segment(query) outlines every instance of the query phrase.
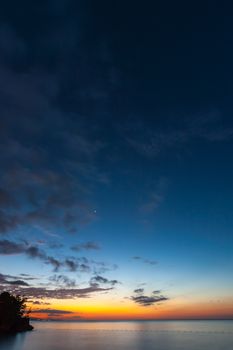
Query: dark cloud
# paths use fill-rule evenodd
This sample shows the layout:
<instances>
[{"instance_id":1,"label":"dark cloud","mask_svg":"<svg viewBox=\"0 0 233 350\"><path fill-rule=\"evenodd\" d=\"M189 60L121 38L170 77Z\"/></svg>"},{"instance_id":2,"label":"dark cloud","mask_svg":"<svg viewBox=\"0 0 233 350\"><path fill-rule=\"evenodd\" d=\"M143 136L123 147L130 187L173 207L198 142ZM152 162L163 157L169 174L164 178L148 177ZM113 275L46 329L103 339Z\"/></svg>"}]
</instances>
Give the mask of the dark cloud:
<instances>
[{"instance_id":1,"label":"dark cloud","mask_svg":"<svg viewBox=\"0 0 233 350\"><path fill-rule=\"evenodd\" d=\"M0 209L0 234L5 234L10 231L17 228L20 225L21 221L20 217L16 215L7 213L6 211Z\"/></svg>"},{"instance_id":2,"label":"dark cloud","mask_svg":"<svg viewBox=\"0 0 233 350\"><path fill-rule=\"evenodd\" d=\"M151 265L157 265L158 263L157 261L143 258L144 257L137 256L132 257L133 260L140 261L146 264Z\"/></svg>"},{"instance_id":3,"label":"dark cloud","mask_svg":"<svg viewBox=\"0 0 233 350\"><path fill-rule=\"evenodd\" d=\"M131 296L131 298L130 299L136 303L142 306L150 306L163 301L167 301L168 299L168 298L160 294L161 291L153 291L151 296L147 296L142 293L144 293L144 289L142 288L138 289L135 289L134 292L136 295Z\"/></svg>"},{"instance_id":4,"label":"dark cloud","mask_svg":"<svg viewBox=\"0 0 233 350\"><path fill-rule=\"evenodd\" d=\"M28 298L33 299L42 299L46 298L57 299L67 299L86 298L91 297L93 294L111 291L114 287L109 287L103 288L96 285L92 285L85 288L55 288L35 287L30 287L24 288L19 286L15 287L11 286L7 289L14 294L18 293ZM5 290L4 286L0 284L0 291Z\"/></svg>"},{"instance_id":5,"label":"dark cloud","mask_svg":"<svg viewBox=\"0 0 233 350\"><path fill-rule=\"evenodd\" d=\"M0 254L3 255L10 255L19 254L25 252L25 246L23 244L19 244L8 240L0 240Z\"/></svg>"},{"instance_id":6,"label":"dark cloud","mask_svg":"<svg viewBox=\"0 0 233 350\"><path fill-rule=\"evenodd\" d=\"M28 286L30 285L26 282L22 280L16 280L14 281L9 281L6 283L10 285L21 286Z\"/></svg>"},{"instance_id":7,"label":"dark cloud","mask_svg":"<svg viewBox=\"0 0 233 350\"><path fill-rule=\"evenodd\" d=\"M82 272L86 272L86 273L91 271L91 269L90 265L83 263L82 262L79 266L79 270Z\"/></svg>"},{"instance_id":8,"label":"dark cloud","mask_svg":"<svg viewBox=\"0 0 233 350\"><path fill-rule=\"evenodd\" d=\"M151 293L155 295L162 293L161 292L161 290L156 290Z\"/></svg>"},{"instance_id":9,"label":"dark cloud","mask_svg":"<svg viewBox=\"0 0 233 350\"><path fill-rule=\"evenodd\" d=\"M77 244L71 247L71 249L78 252L84 250L99 250L100 248L99 244L95 242L91 241L87 241L89 242Z\"/></svg>"},{"instance_id":10,"label":"dark cloud","mask_svg":"<svg viewBox=\"0 0 233 350\"><path fill-rule=\"evenodd\" d=\"M0 273L0 284L3 285L20 286L29 286L29 284L23 280L22 279L18 279L18 276L5 275Z\"/></svg>"},{"instance_id":11,"label":"dark cloud","mask_svg":"<svg viewBox=\"0 0 233 350\"><path fill-rule=\"evenodd\" d=\"M135 289L134 292L135 293L139 293L140 294L144 292L144 289L142 288L137 288L139 289Z\"/></svg>"},{"instance_id":12,"label":"dark cloud","mask_svg":"<svg viewBox=\"0 0 233 350\"><path fill-rule=\"evenodd\" d=\"M69 271L74 272L78 271L83 272L89 272L91 269L90 262L85 257L79 258L66 258L63 262L51 256L49 256L42 250L36 246L30 246L26 241L23 243L16 243L12 241L6 240L0 240L0 255L7 255L24 254L28 257L32 259L40 259L43 263L48 264L52 266L55 273L62 268L67 268Z\"/></svg>"},{"instance_id":13,"label":"dark cloud","mask_svg":"<svg viewBox=\"0 0 233 350\"><path fill-rule=\"evenodd\" d=\"M0 207L2 208L11 207L15 207L17 206L16 203L15 199L11 196L9 192L8 192L4 189L0 188Z\"/></svg>"},{"instance_id":14,"label":"dark cloud","mask_svg":"<svg viewBox=\"0 0 233 350\"><path fill-rule=\"evenodd\" d=\"M110 280L102 276L98 275L97 275L93 277L92 276L90 283L93 284L108 284L112 286L114 286L120 282L116 280Z\"/></svg>"},{"instance_id":15,"label":"dark cloud","mask_svg":"<svg viewBox=\"0 0 233 350\"><path fill-rule=\"evenodd\" d=\"M99 154L107 147L101 136L100 128L89 120L96 117L92 112L99 110L101 116L106 106L106 97L116 88L113 73L114 68L107 56L105 47L93 40L93 49L82 38L89 29L90 23L87 19L88 5L83 13L83 5L68 0L61 5L51 6L51 2L38 5L33 26L30 20L31 16L28 4L19 6L21 21L17 20L9 7L5 6L1 13L0 38L0 95L2 118L0 130L0 148L1 160L0 179L2 188L8 188L8 191L0 190L0 210L4 207L4 211L0 211L0 233L16 231L20 226L24 227L37 225L44 234L49 230L56 233L57 226L69 233L75 233L83 226L96 219L93 192L97 184L105 185L109 183L109 176L98 162ZM22 6L29 10L21 11ZM100 69L106 73L99 74Z\"/></svg>"},{"instance_id":16,"label":"dark cloud","mask_svg":"<svg viewBox=\"0 0 233 350\"><path fill-rule=\"evenodd\" d=\"M80 257L82 258L66 258L64 262L63 263L64 267L65 267L71 272L77 272L75 271L84 272L90 272L92 268L93 263L86 258L84 257Z\"/></svg>"},{"instance_id":17,"label":"dark cloud","mask_svg":"<svg viewBox=\"0 0 233 350\"><path fill-rule=\"evenodd\" d=\"M92 260L93 261L91 261L94 266L94 272L96 275L105 273L111 271L115 271L118 267L118 265L116 264L109 264L105 262Z\"/></svg>"},{"instance_id":18,"label":"dark cloud","mask_svg":"<svg viewBox=\"0 0 233 350\"><path fill-rule=\"evenodd\" d=\"M52 265L54 269L54 271L57 271L62 265L62 263L56 259L50 256L47 256L45 252L40 249L36 246L30 246L26 241L24 244L20 243L16 243L8 240L0 240L0 254L5 255L24 254L28 257L34 259L39 259L43 261L45 263Z\"/></svg>"},{"instance_id":19,"label":"dark cloud","mask_svg":"<svg viewBox=\"0 0 233 350\"><path fill-rule=\"evenodd\" d=\"M153 297L141 295L139 296L132 296L131 298L134 302L143 306L150 306L156 304L156 303L168 300L168 298L161 296Z\"/></svg>"},{"instance_id":20,"label":"dark cloud","mask_svg":"<svg viewBox=\"0 0 233 350\"><path fill-rule=\"evenodd\" d=\"M47 263L52 265L54 269L54 272L56 272L63 266L62 262L53 257L49 256L45 258L46 263Z\"/></svg>"},{"instance_id":21,"label":"dark cloud","mask_svg":"<svg viewBox=\"0 0 233 350\"><path fill-rule=\"evenodd\" d=\"M40 249L38 246L30 245L26 240L22 243L17 243L12 241L6 240L0 240L0 255L8 255L23 254L32 259L37 259L41 260L44 264L48 264L52 266L54 272L58 272L61 268L72 272L76 272L87 273L91 271L97 275L104 272L108 271L112 271L116 269L118 265L113 265L103 262L96 261L87 259L86 257L77 257L79 258L72 257L68 257L63 260L59 260L56 258L47 254L44 250ZM113 286L117 281L113 280L111 282Z\"/></svg>"},{"instance_id":22,"label":"dark cloud","mask_svg":"<svg viewBox=\"0 0 233 350\"><path fill-rule=\"evenodd\" d=\"M52 303L40 301L37 300L35 301L30 302L34 305L49 305Z\"/></svg>"},{"instance_id":23,"label":"dark cloud","mask_svg":"<svg viewBox=\"0 0 233 350\"><path fill-rule=\"evenodd\" d=\"M167 151L171 149L180 149L194 141L198 140L202 141L217 142L226 141L233 138L233 128L221 126L220 128L218 124L222 117L215 114L208 114L200 118L199 116L194 116L183 122L183 128L176 126L171 129L167 128L161 128L158 130L146 127L143 122L139 123L138 125L134 124L133 128L126 127L125 132L126 136L126 140L131 147L140 154L150 158L153 158L159 156L161 152ZM141 131L143 127L144 132Z\"/></svg>"},{"instance_id":24,"label":"dark cloud","mask_svg":"<svg viewBox=\"0 0 233 350\"><path fill-rule=\"evenodd\" d=\"M6 144L6 151L2 150L12 162L8 165L7 162L2 161L2 168L6 171L0 173L1 184L11 189L11 193L0 193L1 196L0 201L6 204L3 210L0 203L0 233L4 234L20 227L31 226L36 225L45 235L48 230L56 233L57 224L67 232L74 233L80 227L87 224L91 221L95 220L96 216L91 201L91 195L94 182L83 178L83 175L78 174L79 164L78 158L68 164L58 164L62 159L57 160L56 169L49 169L47 164L42 164L38 170L37 165L38 161L24 160L17 155L18 166L9 165L15 163L8 150L9 148ZM30 169L24 167L23 163L29 161L32 165ZM94 246L86 245L82 249L95 249ZM13 199L16 201L17 196L17 206L10 207L10 203L14 203ZM50 151L44 151L48 154L44 158L50 158ZM67 169L64 174L59 167ZM66 156L63 162L69 162ZM47 161L41 162L46 163Z\"/></svg>"},{"instance_id":25,"label":"dark cloud","mask_svg":"<svg viewBox=\"0 0 233 350\"><path fill-rule=\"evenodd\" d=\"M64 275L54 275L49 278L49 280L57 285L65 285L67 287L75 287L76 283L74 279L71 279Z\"/></svg>"},{"instance_id":26,"label":"dark cloud","mask_svg":"<svg viewBox=\"0 0 233 350\"><path fill-rule=\"evenodd\" d=\"M39 277L32 276L28 274L22 273L19 275L25 279L23 280L32 280L30 281L34 280L37 280L38 278Z\"/></svg>"},{"instance_id":27,"label":"dark cloud","mask_svg":"<svg viewBox=\"0 0 233 350\"><path fill-rule=\"evenodd\" d=\"M53 243L55 242L49 244L49 246L50 249L59 249L63 247L63 244L59 243Z\"/></svg>"},{"instance_id":28,"label":"dark cloud","mask_svg":"<svg viewBox=\"0 0 233 350\"><path fill-rule=\"evenodd\" d=\"M65 265L68 267L69 271L73 272L76 271L77 271L79 265L77 261L69 259L66 259L65 261Z\"/></svg>"},{"instance_id":29,"label":"dark cloud","mask_svg":"<svg viewBox=\"0 0 233 350\"><path fill-rule=\"evenodd\" d=\"M148 199L146 203L145 203L140 207L140 211L145 214L149 214L154 212L160 205L163 201L164 200L164 196L162 194L155 192L151 192Z\"/></svg>"},{"instance_id":30,"label":"dark cloud","mask_svg":"<svg viewBox=\"0 0 233 350\"><path fill-rule=\"evenodd\" d=\"M163 301L167 301L168 299L168 298L160 294L162 292L159 290L153 291L151 296L147 296L142 293L144 293L144 289L142 288L138 288L140 289L135 289L134 292L136 295L131 296L130 299L136 303L143 306L150 306Z\"/></svg>"},{"instance_id":31,"label":"dark cloud","mask_svg":"<svg viewBox=\"0 0 233 350\"><path fill-rule=\"evenodd\" d=\"M54 315L58 315L61 316L59 315L74 314L72 313L74 312L70 311L55 309L35 309L31 311L31 313L48 314L50 316Z\"/></svg>"},{"instance_id":32,"label":"dark cloud","mask_svg":"<svg viewBox=\"0 0 233 350\"><path fill-rule=\"evenodd\" d=\"M155 212L160 206L163 202L165 198L165 194L167 190L168 184L168 179L164 177L160 177L156 184L150 183L150 184L149 188L145 190L145 192L143 200L143 204L140 205L139 210L141 214L147 215L155 213Z\"/></svg>"},{"instance_id":33,"label":"dark cloud","mask_svg":"<svg viewBox=\"0 0 233 350\"><path fill-rule=\"evenodd\" d=\"M35 316L37 315L41 316L39 315L43 314L47 316L46 319L52 318L50 320L63 319L65 315L65 318L67 320L74 321L79 319L82 317L74 314L76 313L71 311L65 310L45 308L42 308L38 309L34 309L30 312L32 313L32 317L30 318L35 319L35 320L39 318Z\"/></svg>"},{"instance_id":34,"label":"dark cloud","mask_svg":"<svg viewBox=\"0 0 233 350\"><path fill-rule=\"evenodd\" d=\"M38 259L44 262L44 263L52 265L54 269L54 271L56 271L61 267L64 265L61 262L54 258L50 256L47 256L45 252L40 249L36 246L29 246L27 242L21 243L17 243L12 241L6 240L0 240L0 254L3 255L7 255L24 254L28 257L32 259Z\"/></svg>"},{"instance_id":35,"label":"dark cloud","mask_svg":"<svg viewBox=\"0 0 233 350\"><path fill-rule=\"evenodd\" d=\"M27 256L31 258L37 258L42 259L42 260L46 258L46 257L45 253L38 248L39 247L33 246L28 246L30 247L25 247L25 251L24 251Z\"/></svg>"}]
</instances>

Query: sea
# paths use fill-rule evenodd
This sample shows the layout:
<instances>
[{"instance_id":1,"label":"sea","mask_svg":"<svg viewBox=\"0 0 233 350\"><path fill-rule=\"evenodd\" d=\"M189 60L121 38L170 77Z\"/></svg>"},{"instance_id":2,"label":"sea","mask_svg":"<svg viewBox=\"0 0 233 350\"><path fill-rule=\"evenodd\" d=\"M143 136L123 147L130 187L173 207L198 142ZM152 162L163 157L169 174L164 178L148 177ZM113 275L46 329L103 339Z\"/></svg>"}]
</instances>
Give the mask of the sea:
<instances>
[{"instance_id":1,"label":"sea","mask_svg":"<svg viewBox=\"0 0 233 350\"><path fill-rule=\"evenodd\" d=\"M119 322L33 322L34 331L0 337L0 350L95 350L174 350L233 350L233 321L230 320L226 321L141 321Z\"/></svg>"}]
</instances>

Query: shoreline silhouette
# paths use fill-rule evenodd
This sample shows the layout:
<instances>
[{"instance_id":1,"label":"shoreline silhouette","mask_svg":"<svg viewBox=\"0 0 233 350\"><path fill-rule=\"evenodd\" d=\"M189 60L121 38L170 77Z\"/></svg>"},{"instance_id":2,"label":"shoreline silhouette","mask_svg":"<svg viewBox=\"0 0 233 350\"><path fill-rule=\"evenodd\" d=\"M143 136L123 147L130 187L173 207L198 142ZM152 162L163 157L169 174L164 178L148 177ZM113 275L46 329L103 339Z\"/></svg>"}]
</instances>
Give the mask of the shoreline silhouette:
<instances>
[{"instance_id":1,"label":"shoreline silhouette","mask_svg":"<svg viewBox=\"0 0 233 350\"><path fill-rule=\"evenodd\" d=\"M26 309L26 299L18 295L16 297L8 292L2 292L0 295L0 334L5 333L15 333L29 331L33 330L34 327L30 324L29 312Z\"/></svg>"}]
</instances>

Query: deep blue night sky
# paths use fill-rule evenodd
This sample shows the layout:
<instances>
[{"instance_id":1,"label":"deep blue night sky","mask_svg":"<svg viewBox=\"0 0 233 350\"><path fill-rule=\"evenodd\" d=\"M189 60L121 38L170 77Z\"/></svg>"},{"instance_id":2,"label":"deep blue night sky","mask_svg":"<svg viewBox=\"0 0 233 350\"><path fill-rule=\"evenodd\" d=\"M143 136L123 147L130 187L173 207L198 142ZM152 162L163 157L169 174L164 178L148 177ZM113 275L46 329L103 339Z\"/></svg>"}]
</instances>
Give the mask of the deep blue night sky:
<instances>
[{"instance_id":1,"label":"deep blue night sky","mask_svg":"<svg viewBox=\"0 0 233 350\"><path fill-rule=\"evenodd\" d=\"M156 312L165 317L233 317L232 300L233 237L232 232L233 165L232 161L233 143L232 99L233 87L233 36L232 7L229 2L145 1L76 1L68 0L28 1L5 1L0 10L0 98L1 111L0 132L0 278L1 290L12 288L27 295L35 301L45 298L63 300L83 305L83 296L101 308L103 291L109 303L126 304L121 316L142 317L145 309L147 317L156 317ZM194 313L194 305L203 311ZM63 290L59 296L55 292L58 288ZM132 311L135 304L141 311Z\"/></svg>"}]
</instances>

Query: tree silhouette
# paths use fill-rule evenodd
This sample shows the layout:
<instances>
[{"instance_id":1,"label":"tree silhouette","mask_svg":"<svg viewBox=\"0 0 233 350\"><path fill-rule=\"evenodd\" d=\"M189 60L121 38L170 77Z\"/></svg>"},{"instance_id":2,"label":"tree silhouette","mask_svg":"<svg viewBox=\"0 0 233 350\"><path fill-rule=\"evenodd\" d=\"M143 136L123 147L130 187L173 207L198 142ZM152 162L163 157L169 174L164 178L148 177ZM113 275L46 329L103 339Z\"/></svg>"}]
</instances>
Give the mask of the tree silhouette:
<instances>
[{"instance_id":1,"label":"tree silhouette","mask_svg":"<svg viewBox=\"0 0 233 350\"><path fill-rule=\"evenodd\" d=\"M0 331L19 331L30 330L33 328L29 324L29 313L26 309L26 299L18 295L14 296L7 292L0 293Z\"/></svg>"}]
</instances>

